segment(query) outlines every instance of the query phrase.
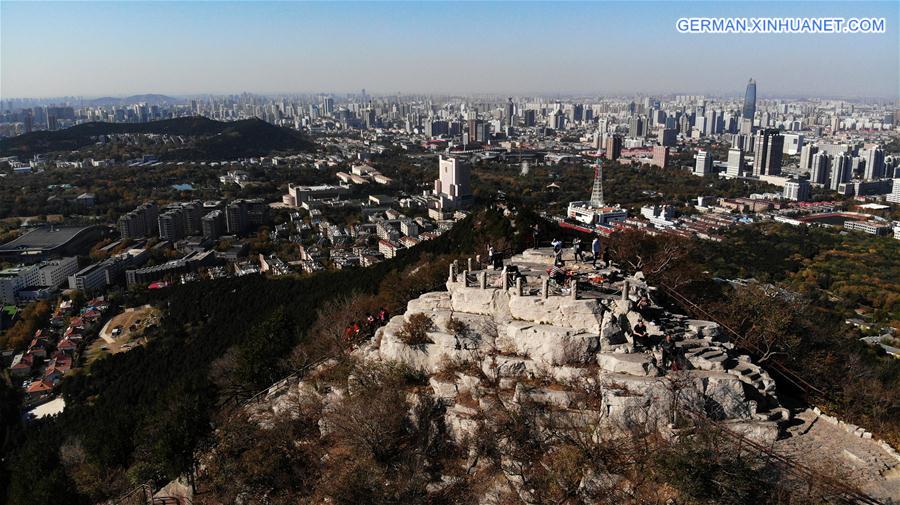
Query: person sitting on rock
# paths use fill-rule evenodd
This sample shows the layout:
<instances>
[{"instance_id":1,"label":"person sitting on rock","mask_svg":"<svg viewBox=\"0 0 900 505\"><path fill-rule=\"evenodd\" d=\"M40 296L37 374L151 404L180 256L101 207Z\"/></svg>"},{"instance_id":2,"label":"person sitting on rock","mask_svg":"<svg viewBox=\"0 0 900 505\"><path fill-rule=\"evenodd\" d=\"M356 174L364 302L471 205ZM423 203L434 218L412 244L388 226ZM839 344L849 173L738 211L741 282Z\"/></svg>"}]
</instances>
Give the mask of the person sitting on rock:
<instances>
[{"instance_id":1,"label":"person sitting on rock","mask_svg":"<svg viewBox=\"0 0 900 505\"><path fill-rule=\"evenodd\" d=\"M385 308L381 308L378 313L378 316L379 322L384 323L387 321L388 317L388 313Z\"/></svg>"},{"instance_id":2,"label":"person sitting on rock","mask_svg":"<svg viewBox=\"0 0 900 505\"><path fill-rule=\"evenodd\" d=\"M639 318L638 321L633 328L632 332L635 343L645 349L650 349L650 343L649 336L647 332L647 328L642 318Z\"/></svg>"},{"instance_id":3,"label":"person sitting on rock","mask_svg":"<svg viewBox=\"0 0 900 505\"><path fill-rule=\"evenodd\" d=\"M564 285L567 279L567 274L565 270L556 265L547 270L551 280L553 280L557 285L562 286Z\"/></svg>"},{"instance_id":4,"label":"person sitting on rock","mask_svg":"<svg viewBox=\"0 0 900 505\"><path fill-rule=\"evenodd\" d=\"M649 311L652 305L650 301L648 296L645 294L641 296L636 305L636 310L643 315L647 316L646 315Z\"/></svg>"}]
</instances>

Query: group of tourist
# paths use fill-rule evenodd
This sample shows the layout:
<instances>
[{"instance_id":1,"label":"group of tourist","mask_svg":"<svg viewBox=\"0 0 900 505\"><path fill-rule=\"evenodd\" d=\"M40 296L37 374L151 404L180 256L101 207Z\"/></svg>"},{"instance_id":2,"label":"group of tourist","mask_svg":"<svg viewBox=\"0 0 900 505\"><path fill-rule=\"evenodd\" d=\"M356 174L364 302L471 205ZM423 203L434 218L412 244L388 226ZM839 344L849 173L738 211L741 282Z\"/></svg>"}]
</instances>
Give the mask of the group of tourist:
<instances>
[{"instance_id":1,"label":"group of tourist","mask_svg":"<svg viewBox=\"0 0 900 505\"><path fill-rule=\"evenodd\" d=\"M383 326L387 322L389 315L386 309L382 308L375 314L369 313L363 321L357 321L350 324L345 328L343 338L344 342L348 345L350 345L361 340L371 338L378 327Z\"/></svg>"},{"instance_id":2,"label":"group of tourist","mask_svg":"<svg viewBox=\"0 0 900 505\"><path fill-rule=\"evenodd\" d=\"M591 259L592 267L597 269L597 261L600 260L604 266L609 266L610 262L609 253L609 247L603 248L600 238L595 236L590 245ZM577 237L573 241L572 247L573 257L575 262L586 262L585 252L581 238ZM554 265L559 266L564 266L563 253L563 242L555 238L551 243L554 253Z\"/></svg>"}]
</instances>

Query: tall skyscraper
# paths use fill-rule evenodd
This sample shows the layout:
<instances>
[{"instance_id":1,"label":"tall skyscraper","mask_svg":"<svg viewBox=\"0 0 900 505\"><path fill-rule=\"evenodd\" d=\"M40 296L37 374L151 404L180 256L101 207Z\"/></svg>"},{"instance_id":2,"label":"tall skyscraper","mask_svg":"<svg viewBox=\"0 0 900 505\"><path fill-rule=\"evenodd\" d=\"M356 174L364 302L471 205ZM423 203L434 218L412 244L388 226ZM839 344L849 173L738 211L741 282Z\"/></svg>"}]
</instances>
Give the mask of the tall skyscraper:
<instances>
[{"instance_id":1,"label":"tall skyscraper","mask_svg":"<svg viewBox=\"0 0 900 505\"><path fill-rule=\"evenodd\" d=\"M450 210L462 207L468 204L472 198L470 183L470 171L467 165L455 158L444 158L442 155L439 159L439 178L434 183L435 204L439 210Z\"/></svg>"},{"instance_id":2,"label":"tall skyscraper","mask_svg":"<svg viewBox=\"0 0 900 505\"><path fill-rule=\"evenodd\" d=\"M809 170L810 178L811 183L826 185L828 181L830 159L828 153L824 152L816 152L812 157Z\"/></svg>"},{"instance_id":3,"label":"tall skyscraper","mask_svg":"<svg viewBox=\"0 0 900 505\"><path fill-rule=\"evenodd\" d=\"M829 187L832 191L837 191L841 183L849 182L851 178L852 168L852 158L849 154L841 153L833 157L832 164L831 175Z\"/></svg>"},{"instance_id":4,"label":"tall skyscraper","mask_svg":"<svg viewBox=\"0 0 900 505\"><path fill-rule=\"evenodd\" d=\"M737 147L729 149L726 172L726 176L733 178L743 176L744 155L743 151Z\"/></svg>"},{"instance_id":5,"label":"tall skyscraper","mask_svg":"<svg viewBox=\"0 0 900 505\"><path fill-rule=\"evenodd\" d=\"M651 164L660 168L666 168L669 163L669 147L662 145L658 145L653 147L653 155Z\"/></svg>"},{"instance_id":6,"label":"tall skyscraper","mask_svg":"<svg viewBox=\"0 0 900 505\"><path fill-rule=\"evenodd\" d=\"M621 155L622 145L622 138L617 135L610 135L607 139L606 143L605 154L606 159L610 160L614 160L618 159Z\"/></svg>"},{"instance_id":7,"label":"tall skyscraper","mask_svg":"<svg viewBox=\"0 0 900 505\"><path fill-rule=\"evenodd\" d=\"M672 147L676 145L677 137L677 133L676 129L672 128L664 128L659 131L659 144L663 146Z\"/></svg>"},{"instance_id":8,"label":"tall skyscraper","mask_svg":"<svg viewBox=\"0 0 900 505\"><path fill-rule=\"evenodd\" d=\"M331 97L324 97L322 103L321 113L327 117L331 117L334 112L334 99Z\"/></svg>"},{"instance_id":9,"label":"tall skyscraper","mask_svg":"<svg viewBox=\"0 0 900 505\"><path fill-rule=\"evenodd\" d=\"M504 121L507 126L513 126L514 110L514 106L513 101L511 97L509 97L506 105Z\"/></svg>"},{"instance_id":10,"label":"tall skyscraper","mask_svg":"<svg viewBox=\"0 0 900 505\"><path fill-rule=\"evenodd\" d=\"M885 158L883 149L878 145L867 150L865 154L866 164L865 162L864 180L870 180L879 179L884 177L884 166L885 168L884 158Z\"/></svg>"},{"instance_id":11,"label":"tall skyscraper","mask_svg":"<svg viewBox=\"0 0 900 505\"><path fill-rule=\"evenodd\" d=\"M805 143L801 149L800 162L799 168L802 170L810 170L813 156L818 152L818 147L810 143Z\"/></svg>"},{"instance_id":12,"label":"tall skyscraper","mask_svg":"<svg viewBox=\"0 0 900 505\"><path fill-rule=\"evenodd\" d=\"M712 174L712 157L707 151L699 150L696 156L696 162L694 170L694 175L700 176L704 176Z\"/></svg>"},{"instance_id":13,"label":"tall skyscraper","mask_svg":"<svg viewBox=\"0 0 900 505\"><path fill-rule=\"evenodd\" d=\"M781 174L781 166L782 162L784 138L777 129L766 129L759 132L756 138L754 153L753 176L767 175L772 176Z\"/></svg>"},{"instance_id":14,"label":"tall skyscraper","mask_svg":"<svg viewBox=\"0 0 900 505\"><path fill-rule=\"evenodd\" d=\"M524 115L524 122L526 127L531 127L535 126L536 122L536 110L525 110Z\"/></svg>"},{"instance_id":15,"label":"tall skyscraper","mask_svg":"<svg viewBox=\"0 0 900 505\"><path fill-rule=\"evenodd\" d=\"M754 116L756 111L756 82L751 78L748 83L746 88L742 112L742 118L748 119L752 122Z\"/></svg>"}]
</instances>

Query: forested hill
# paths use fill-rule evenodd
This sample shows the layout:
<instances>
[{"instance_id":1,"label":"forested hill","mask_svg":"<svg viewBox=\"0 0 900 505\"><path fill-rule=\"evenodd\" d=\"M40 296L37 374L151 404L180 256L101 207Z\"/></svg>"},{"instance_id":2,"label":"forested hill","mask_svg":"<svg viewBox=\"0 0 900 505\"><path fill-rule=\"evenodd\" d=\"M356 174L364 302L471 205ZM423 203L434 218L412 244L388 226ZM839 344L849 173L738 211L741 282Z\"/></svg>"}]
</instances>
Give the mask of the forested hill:
<instances>
[{"instance_id":1,"label":"forested hill","mask_svg":"<svg viewBox=\"0 0 900 505\"><path fill-rule=\"evenodd\" d=\"M36 154L60 151L72 151L96 144L98 136L116 134L164 134L188 137L196 140L181 148L173 149L164 156L168 158L199 159L230 159L239 157L260 156L283 151L312 151L316 145L299 132L269 124L256 118L232 122L222 122L200 117L186 117L143 123L117 123L95 122L78 125L62 130L33 132L10 138L0 140L0 156L18 156L24 160Z\"/></svg>"}]
</instances>

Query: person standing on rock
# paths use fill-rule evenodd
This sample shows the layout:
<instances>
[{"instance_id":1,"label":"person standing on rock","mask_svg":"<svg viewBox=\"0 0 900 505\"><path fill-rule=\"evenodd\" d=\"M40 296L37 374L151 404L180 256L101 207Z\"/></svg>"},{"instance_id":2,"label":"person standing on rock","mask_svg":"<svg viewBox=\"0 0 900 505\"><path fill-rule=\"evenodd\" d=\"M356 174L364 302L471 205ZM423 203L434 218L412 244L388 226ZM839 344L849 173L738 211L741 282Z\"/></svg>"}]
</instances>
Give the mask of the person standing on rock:
<instances>
[{"instance_id":1,"label":"person standing on rock","mask_svg":"<svg viewBox=\"0 0 900 505\"><path fill-rule=\"evenodd\" d=\"M677 370L676 356L677 348L671 334L667 334L664 340L660 345L662 357L662 365L664 370Z\"/></svg>"},{"instance_id":2,"label":"person standing on rock","mask_svg":"<svg viewBox=\"0 0 900 505\"><path fill-rule=\"evenodd\" d=\"M581 240L580 238L575 238L573 241L573 254L575 262L579 262L584 261Z\"/></svg>"},{"instance_id":3,"label":"person standing on rock","mask_svg":"<svg viewBox=\"0 0 900 505\"><path fill-rule=\"evenodd\" d=\"M597 260L600 256L601 252L601 243L599 237L595 237L592 242L591 246L592 250L592 265L595 269L597 266Z\"/></svg>"},{"instance_id":4,"label":"person standing on rock","mask_svg":"<svg viewBox=\"0 0 900 505\"><path fill-rule=\"evenodd\" d=\"M562 247L563 243L557 239L555 239L550 243L553 245L554 257L554 266L562 266L564 263L562 257Z\"/></svg>"}]
</instances>

